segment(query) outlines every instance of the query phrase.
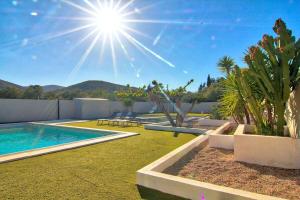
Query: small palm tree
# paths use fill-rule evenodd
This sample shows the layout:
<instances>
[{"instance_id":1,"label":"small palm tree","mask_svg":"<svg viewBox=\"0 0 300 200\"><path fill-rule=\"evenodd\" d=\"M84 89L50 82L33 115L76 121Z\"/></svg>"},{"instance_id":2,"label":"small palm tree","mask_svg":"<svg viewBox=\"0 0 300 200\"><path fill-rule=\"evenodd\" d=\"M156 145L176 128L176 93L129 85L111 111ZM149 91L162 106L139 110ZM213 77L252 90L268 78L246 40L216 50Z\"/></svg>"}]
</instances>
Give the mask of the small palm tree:
<instances>
[{"instance_id":1,"label":"small palm tree","mask_svg":"<svg viewBox=\"0 0 300 200\"><path fill-rule=\"evenodd\" d=\"M228 56L225 56L223 57L219 60L217 64L218 68L221 72L226 73L227 77L229 75L233 68L235 64L234 59Z\"/></svg>"}]
</instances>

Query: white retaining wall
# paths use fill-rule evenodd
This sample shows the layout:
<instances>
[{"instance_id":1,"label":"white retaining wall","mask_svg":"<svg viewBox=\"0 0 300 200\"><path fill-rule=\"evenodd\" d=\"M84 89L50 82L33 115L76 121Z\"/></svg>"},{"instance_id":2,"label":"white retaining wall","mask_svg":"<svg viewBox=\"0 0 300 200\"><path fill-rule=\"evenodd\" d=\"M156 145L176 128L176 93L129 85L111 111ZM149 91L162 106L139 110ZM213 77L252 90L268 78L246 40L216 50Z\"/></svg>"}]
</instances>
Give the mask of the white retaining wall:
<instances>
[{"instance_id":1,"label":"white retaining wall","mask_svg":"<svg viewBox=\"0 0 300 200\"><path fill-rule=\"evenodd\" d=\"M57 100L36 100L14 99L0 99L0 123L22 122L33 121L54 120L58 119L58 105ZM60 100L59 107L59 113L60 119L93 119L111 116L114 112L119 112L128 111L128 108L125 107L122 102L105 100L106 99L78 98L73 100ZM154 107L153 103L149 102L136 102L131 109L133 112L140 113L147 113L151 111ZM192 112L203 113L209 113L213 106L217 104L216 102L206 102L195 105ZM190 104L184 103L182 106L183 110L186 111L190 109ZM169 104L167 107L170 112L174 112L174 108ZM161 110L155 110L159 112Z\"/></svg>"}]
</instances>

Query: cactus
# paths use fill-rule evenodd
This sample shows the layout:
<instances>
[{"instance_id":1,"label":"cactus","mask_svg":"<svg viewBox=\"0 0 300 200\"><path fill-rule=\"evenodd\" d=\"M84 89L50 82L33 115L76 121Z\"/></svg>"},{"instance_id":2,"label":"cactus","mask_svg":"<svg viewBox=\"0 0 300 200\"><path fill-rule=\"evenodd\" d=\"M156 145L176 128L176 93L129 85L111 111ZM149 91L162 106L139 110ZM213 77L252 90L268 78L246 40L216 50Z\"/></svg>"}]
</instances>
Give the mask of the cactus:
<instances>
[{"instance_id":1,"label":"cactus","mask_svg":"<svg viewBox=\"0 0 300 200\"><path fill-rule=\"evenodd\" d=\"M275 38L269 35L264 35L261 41L255 46L250 47L248 52L245 57L245 61L249 67L248 73L252 77L266 101L273 107L273 120L275 123L276 128L272 127L272 130L275 130L275 135L283 136L285 122L284 115L286 103L288 101L290 93L296 86L299 79L300 53L300 40L296 41L294 36L292 36L292 32L287 28L285 23L281 19L277 19L273 29L276 34ZM249 105L255 118L263 124L263 122L257 114L254 107L254 103L249 97ZM241 84L245 93L250 94L251 90L241 77Z\"/></svg>"}]
</instances>

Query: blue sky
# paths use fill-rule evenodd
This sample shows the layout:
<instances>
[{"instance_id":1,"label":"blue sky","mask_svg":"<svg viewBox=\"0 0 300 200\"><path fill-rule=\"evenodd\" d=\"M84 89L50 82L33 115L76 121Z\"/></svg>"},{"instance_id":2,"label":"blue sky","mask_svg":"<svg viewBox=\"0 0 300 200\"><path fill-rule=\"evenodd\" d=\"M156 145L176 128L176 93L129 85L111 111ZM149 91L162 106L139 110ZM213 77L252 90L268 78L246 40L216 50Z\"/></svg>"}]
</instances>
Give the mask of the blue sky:
<instances>
[{"instance_id":1,"label":"blue sky","mask_svg":"<svg viewBox=\"0 0 300 200\"><path fill-rule=\"evenodd\" d=\"M0 79L23 85L38 84L43 85L50 84L69 85L87 80L102 80L122 84L130 84L136 86L147 85L154 79L167 84L172 88L184 84L192 78L196 80L189 89L196 90L201 82L205 81L208 74L214 77L221 76L216 67L217 60L224 55L232 56L240 66L244 66L242 59L247 47L258 42L264 33L273 34L272 27L276 19L280 17L284 20L298 39L300 35L300 1L292 0L273 1L269 0L262 1L256 0L163 0L159 1L143 0L137 0L128 6L126 12L135 11L128 19L154 21L154 23L126 23L129 27L143 33L139 34L131 31L126 32L148 49L148 50L133 45L121 34L120 38L129 56L127 57L115 37L113 41L115 52L115 71L113 66L111 49L107 42L103 49L103 56L101 60L102 42L98 41L78 70L73 70L96 36L92 35L79 45L75 44L93 31L93 27L62 36L63 32L86 25L86 21L77 19L87 17L87 13L59 0L1 0L0 5ZM87 4L80 0L71 2L92 10ZM97 1L89 0L93 4L97 5ZM126 4L125 0L119 5Z\"/></svg>"}]
</instances>

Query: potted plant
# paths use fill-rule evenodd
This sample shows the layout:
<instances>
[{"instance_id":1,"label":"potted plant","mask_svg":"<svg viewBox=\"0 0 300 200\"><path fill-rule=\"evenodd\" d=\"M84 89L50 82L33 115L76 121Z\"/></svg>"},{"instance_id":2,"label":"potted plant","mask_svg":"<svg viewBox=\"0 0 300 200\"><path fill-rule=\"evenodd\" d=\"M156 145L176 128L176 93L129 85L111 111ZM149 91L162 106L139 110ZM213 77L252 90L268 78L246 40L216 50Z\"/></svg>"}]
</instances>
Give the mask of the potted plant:
<instances>
[{"instance_id":1,"label":"potted plant","mask_svg":"<svg viewBox=\"0 0 300 200\"><path fill-rule=\"evenodd\" d=\"M243 101L253 120L254 125L240 125L237 130L234 137L234 152L235 160L269 166L297 169L300 169L300 146L299 133L288 127L284 128L286 123L285 116L285 112L291 93L294 94L299 78L300 54L300 40L296 40L292 34L291 30L287 29L286 25L281 19L277 19L273 29L277 36L264 35L261 41L255 46L250 47L245 56L245 61L249 67L242 69L236 66L233 73ZM295 119L291 117L287 120Z\"/></svg>"}]
</instances>

